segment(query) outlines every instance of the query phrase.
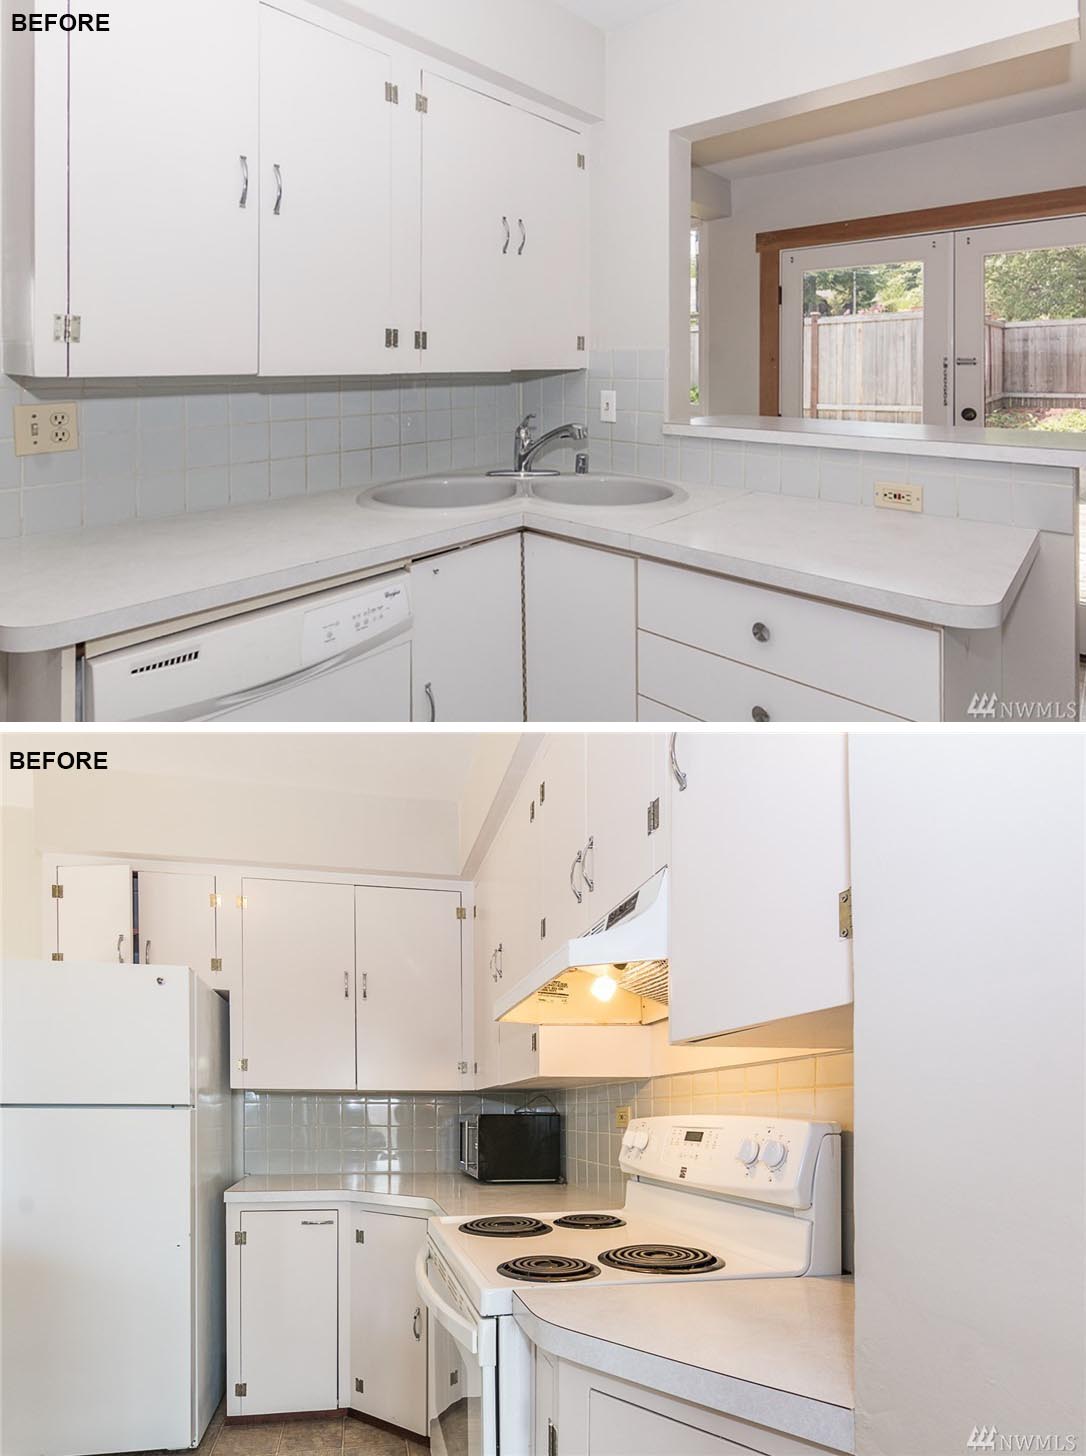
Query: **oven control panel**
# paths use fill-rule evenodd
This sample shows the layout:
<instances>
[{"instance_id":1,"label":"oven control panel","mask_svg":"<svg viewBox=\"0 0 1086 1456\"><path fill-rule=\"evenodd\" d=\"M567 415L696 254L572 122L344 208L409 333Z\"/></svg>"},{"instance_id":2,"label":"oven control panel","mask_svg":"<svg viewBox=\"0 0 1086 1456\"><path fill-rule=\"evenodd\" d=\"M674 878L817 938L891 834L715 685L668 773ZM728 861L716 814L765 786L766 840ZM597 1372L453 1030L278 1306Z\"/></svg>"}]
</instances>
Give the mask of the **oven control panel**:
<instances>
[{"instance_id":1,"label":"oven control panel","mask_svg":"<svg viewBox=\"0 0 1086 1456\"><path fill-rule=\"evenodd\" d=\"M627 1127L620 1153L620 1165L625 1172L658 1182L683 1184L708 1191L801 1207L809 1206L814 1166L821 1144L828 1135L839 1141L840 1128L835 1124L809 1122L797 1119L760 1119L743 1116L687 1116L638 1118Z\"/></svg>"}]
</instances>

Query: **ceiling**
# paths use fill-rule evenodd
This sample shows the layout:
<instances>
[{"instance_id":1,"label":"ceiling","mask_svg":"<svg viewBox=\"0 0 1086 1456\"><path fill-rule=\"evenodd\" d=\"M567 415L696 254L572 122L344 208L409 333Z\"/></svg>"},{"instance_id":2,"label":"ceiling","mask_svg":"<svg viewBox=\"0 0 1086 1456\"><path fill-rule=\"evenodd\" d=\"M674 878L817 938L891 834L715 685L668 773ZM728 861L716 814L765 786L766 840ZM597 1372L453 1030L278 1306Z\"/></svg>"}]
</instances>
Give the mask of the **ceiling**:
<instances>
[{"instance_id":1,"label":"ceiling","mask_svg":"<svg viewBox=\"0 0 1086 1456\"><path fill-rule=\"evenodd\" d=\"M579 16L602 30L611 30L665 7L673 0L554 0L560 7Z\"/></svg>"},{"instance_id":2,"label":"ceiling","mask_svg":"<svg viewBox=\"0 0 1086 1456\"><path fill-rule=\"evenodd\" d=\"M481 741L477 734L417 732L382 733L323 733L309 729L303 733L185 732L65 733L27 736L13 733L4 734L4 748L63 749L107 749L113 771L340 791L344 794L453 802L460 801Z\"/></svg>"}]
</instances>

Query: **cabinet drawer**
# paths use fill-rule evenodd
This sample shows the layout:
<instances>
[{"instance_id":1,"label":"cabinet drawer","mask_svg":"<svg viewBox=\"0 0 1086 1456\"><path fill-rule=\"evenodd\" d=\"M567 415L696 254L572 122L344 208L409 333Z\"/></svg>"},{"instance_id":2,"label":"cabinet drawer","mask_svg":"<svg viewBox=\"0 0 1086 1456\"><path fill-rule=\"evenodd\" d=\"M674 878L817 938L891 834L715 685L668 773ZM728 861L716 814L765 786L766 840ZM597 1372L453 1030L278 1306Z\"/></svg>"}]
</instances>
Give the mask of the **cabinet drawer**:
<instances>
[{"instance_id":1,"label":"cabinet drawer","mask_svg":"<svg viewBox=\"0 0 1086 1456\"><path fill-rule=\"evenodd\" d=\"M642 629L882 710L894 716L923 721L941 720L941 636L940 631L697 572L643 561L639 570L639 625ZM641 691L655 697L642 680Z\"/></svg>"},{"instance_id":2,"label":"cabinet drawer","mask_svg":"<svg viewBox=\"0 0 1086 1456\"><path fill-rule=\"evenodd\" d=\"M663 706L659 720L670 718L666 708L676 709L676 714L711 722L752 722L755 708L761 708L773 722L901 721L893 716L855 702L647 632L639 632L639 667L642 720L646 720L646 698Z\"/></svg>"}]
</instances>

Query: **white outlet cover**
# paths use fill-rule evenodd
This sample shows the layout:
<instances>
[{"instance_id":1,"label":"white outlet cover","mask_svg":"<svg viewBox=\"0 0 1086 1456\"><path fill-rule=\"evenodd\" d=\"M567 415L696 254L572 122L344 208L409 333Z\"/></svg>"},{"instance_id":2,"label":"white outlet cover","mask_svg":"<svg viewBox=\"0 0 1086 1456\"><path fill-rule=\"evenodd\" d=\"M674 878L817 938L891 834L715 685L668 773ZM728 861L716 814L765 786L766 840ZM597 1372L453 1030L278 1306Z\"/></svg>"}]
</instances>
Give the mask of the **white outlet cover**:
<instances>
[{"instance_id":1,"label":"white outlet cover","mask_svg":"<svg viewBox=\"0 0 1086 1456\"><path fill-rule=\"evenodd\" d=\"M600 390L600 421L606 423L617 423L617 392L613 390Z\"/></svg>"}]
</instances>

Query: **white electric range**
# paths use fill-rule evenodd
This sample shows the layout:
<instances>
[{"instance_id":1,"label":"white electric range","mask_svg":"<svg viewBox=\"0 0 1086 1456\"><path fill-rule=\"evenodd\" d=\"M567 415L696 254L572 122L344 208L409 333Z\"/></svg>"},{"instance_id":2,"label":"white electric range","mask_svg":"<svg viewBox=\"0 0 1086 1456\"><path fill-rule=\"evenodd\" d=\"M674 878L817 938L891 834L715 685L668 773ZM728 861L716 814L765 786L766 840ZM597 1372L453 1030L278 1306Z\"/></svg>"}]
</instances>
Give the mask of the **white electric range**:
<instances>
[{"instance_id":1,"label":"white electric range","mask_svg":"<svg viewBox=\"0 0 1086 1456\"><path fill-rule=\"evenodd\" d=\"M689 1116L640 1119L630 1124L621 1143L620 1168L631 1177L622 1209L591 1213L432 1218L416 1271L419 1293L430 1314L430 1432L434 1456L521 1456L530 1449L532 1372L530 1346L512 1318L515 1290L528 1284L563 1284L575 1300L578 1290L607 1284L840 1274L840 1128L833 1124L736 1116Z\"/></svg>"}]
</instances>

